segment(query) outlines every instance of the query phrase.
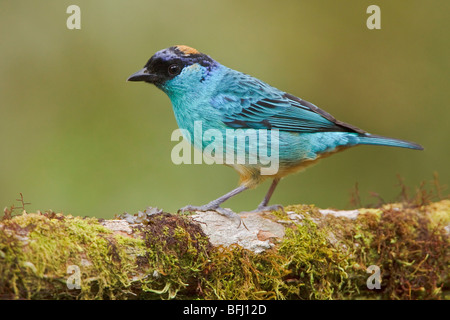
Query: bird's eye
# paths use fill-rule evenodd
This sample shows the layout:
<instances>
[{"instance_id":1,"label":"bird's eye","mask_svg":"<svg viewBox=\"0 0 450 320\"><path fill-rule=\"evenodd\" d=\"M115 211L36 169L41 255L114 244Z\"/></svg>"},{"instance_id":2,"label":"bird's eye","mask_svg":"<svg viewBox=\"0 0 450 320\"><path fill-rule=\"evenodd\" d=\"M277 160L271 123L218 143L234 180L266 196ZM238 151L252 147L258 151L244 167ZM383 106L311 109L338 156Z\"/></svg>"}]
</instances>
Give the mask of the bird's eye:
<instances>
[{"instance_id":1,"label":"bird's eye","mask_svg":"<svg viewBox=\"0 0 450 320\"><path fill-rule=\"evenodd\" d=\"M176 64L173 64L168 67L168 73L171 75L177 75L179 74L181 70L180 66Z\"/></svg>"}]
</instances>

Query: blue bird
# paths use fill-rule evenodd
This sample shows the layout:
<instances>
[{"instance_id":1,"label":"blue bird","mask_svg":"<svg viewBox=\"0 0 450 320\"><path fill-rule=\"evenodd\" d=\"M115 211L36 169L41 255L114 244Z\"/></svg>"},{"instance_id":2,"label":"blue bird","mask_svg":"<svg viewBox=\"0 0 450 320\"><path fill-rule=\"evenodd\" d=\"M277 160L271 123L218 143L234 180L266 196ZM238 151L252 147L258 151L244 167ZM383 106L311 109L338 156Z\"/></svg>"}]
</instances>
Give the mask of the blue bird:
<instances>
[{"instance_id":1,"label":"blue bird","mask_svg":"<svg viewBox=\"0 0 450 320\"><path fill-rule=\"evenodd\" d=\"M325 157L357 145L378 145L423 150L421 146L412 142L370 134L363 130L338 120L328 113L309 102L273 87L249 75L233 70L192 48L182 45L177 45L157 52L149 59L144 68L129 77L127 81L142 81L153 84L167 94L171 101L178 126L187 132L185 136L193 144L204 150L208 144L202 141L197 145L195 141L195 123L201 121L204 130L213 129L226 135L229 130L263 130L267 135L266 139L259 139L254 150L247 146L243 150L247 161L255 153L259 152L262 147L277 146L278 170L270 174L262 174L262 169L265 165L260 161L256 163L244 162L225 163L240 174L240 186L228 193L202 206L189 205L180 209L182 211L204 211L213 210L229 217L237 217L233 211L219 207L223 202L247 189L254 188L268 178L274 179L266 195L255 211L266 211L282 209L281 205L267 205L280 179L292 173L297 172ZM270 133L278 132L276 139L271 138ZM233 142L233 152L238 152Z\"/></svg>"}]
</instances>

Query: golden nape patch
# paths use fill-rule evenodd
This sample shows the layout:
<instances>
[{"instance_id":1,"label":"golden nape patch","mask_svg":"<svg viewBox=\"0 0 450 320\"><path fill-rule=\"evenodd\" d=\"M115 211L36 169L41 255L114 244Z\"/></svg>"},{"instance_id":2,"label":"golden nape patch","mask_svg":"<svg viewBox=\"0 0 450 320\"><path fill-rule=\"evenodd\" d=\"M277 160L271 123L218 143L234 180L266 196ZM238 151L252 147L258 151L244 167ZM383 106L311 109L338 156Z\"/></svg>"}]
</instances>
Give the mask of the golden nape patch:
<instances>
[{"instance_id":1,"label":"golden nape patch","mask_svg":"<svg viewBox=\"0 0 450 320\"><path fill-rule=\"evenodd\" d=\"M188 46L182 45L176 45L176 48L182 52L187 55L195 54L199 54L201 53L197 50Z\"/></svg>"}]
</instances>

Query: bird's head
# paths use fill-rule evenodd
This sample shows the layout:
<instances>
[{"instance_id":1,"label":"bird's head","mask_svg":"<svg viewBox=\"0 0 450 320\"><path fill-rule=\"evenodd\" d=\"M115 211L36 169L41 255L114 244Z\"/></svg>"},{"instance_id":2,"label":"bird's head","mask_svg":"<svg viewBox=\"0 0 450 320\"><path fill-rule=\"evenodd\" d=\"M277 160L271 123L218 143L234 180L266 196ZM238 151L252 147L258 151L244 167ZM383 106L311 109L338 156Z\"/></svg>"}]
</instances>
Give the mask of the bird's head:
<instances>
[{"instance_id":1,"label":"bird's head","mask_svg":"<svg viewBox=\"0 0 450 320\"><path fill-rule=\"evenodd\" d=\"M147 62L143 69L130 76L126 81L142 81L156 85L170 96L174 94L182 94L199 87L211 74L211 73L219 64L208 56L190 47L182 45L177 45L157 52Z\"/></svg>"}]
</instances>

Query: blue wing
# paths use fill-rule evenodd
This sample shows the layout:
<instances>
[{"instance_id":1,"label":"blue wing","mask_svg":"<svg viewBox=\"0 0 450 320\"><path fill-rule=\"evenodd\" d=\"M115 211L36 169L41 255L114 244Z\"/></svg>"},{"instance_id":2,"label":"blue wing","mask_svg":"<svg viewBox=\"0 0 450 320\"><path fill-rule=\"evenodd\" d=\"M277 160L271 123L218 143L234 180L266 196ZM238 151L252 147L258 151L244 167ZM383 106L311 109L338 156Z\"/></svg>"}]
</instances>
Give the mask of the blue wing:
<instances>
[{"instance_id":1,"label":"blue wing","mask_svg":"<svg viewBox=\"0 0 450 320\"><path fill-rule=\"evenodd\" d=\"M223 123L232 128L277 129L281 131L285 131L302 133L325 132L353 132L365 134L366 132L356 127L337 120L332 116L311 103L279 90L257 79L245 74L229 69L219 85L212 101L212 105L221 111Z\"/></svg>"}]
</instances>

